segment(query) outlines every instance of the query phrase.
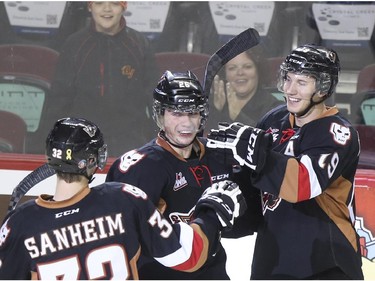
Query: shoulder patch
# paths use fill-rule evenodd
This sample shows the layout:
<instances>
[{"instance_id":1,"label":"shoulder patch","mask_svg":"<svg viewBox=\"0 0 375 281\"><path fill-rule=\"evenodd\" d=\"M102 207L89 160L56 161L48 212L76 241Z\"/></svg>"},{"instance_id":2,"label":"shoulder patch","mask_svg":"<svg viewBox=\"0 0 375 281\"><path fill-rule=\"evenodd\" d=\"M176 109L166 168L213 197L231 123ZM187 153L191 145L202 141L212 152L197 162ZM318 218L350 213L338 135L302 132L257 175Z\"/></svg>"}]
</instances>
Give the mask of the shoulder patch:
<instances>
[{"instance_id":1,"label":"shoulder patch","mask_svg":"<svg viewBox=\"0 0 375 281\"><path fill-rule=\"evenodd\" d=\"M126 172L129 168L137 163L142 159L146 156L145 155L140 153L136 150L132 150L128 152L121 156L121 160L119 165L119 169L123 172Z\"/></svg>"},{"instance_id":2,"label":"shoulder patch","mask_svg":"<svg viewBox=\"0 0 375 281\"><path fill-rule=\"evenodd\" d=\"M351 139L351 133L349 128L347 127L334 122L331 124L330 131L330 132L333 136L334 141L339 144L344 145Z\"/></svg>"}]
</instances>

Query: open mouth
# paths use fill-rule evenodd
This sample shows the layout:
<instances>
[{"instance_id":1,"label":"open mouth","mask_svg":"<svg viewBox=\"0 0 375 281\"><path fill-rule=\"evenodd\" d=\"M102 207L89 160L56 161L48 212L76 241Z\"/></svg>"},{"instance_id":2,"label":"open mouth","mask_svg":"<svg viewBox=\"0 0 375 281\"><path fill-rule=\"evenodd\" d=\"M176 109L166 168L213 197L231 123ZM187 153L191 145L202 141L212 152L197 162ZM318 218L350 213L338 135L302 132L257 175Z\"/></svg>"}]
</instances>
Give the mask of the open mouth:
<instances>
[{"instance_id":1,"label":"open mouth","mask_svg":"<svg viewBox=\"0 0 375 281\"><path fill-rule=\"evenodd\" d=\"M291 97L288 96L287 100L289 100L287 101L291 103L294 104L292 103L297 103L301 101L301 99L299 99Z\"/></svg>"}]
</instances>

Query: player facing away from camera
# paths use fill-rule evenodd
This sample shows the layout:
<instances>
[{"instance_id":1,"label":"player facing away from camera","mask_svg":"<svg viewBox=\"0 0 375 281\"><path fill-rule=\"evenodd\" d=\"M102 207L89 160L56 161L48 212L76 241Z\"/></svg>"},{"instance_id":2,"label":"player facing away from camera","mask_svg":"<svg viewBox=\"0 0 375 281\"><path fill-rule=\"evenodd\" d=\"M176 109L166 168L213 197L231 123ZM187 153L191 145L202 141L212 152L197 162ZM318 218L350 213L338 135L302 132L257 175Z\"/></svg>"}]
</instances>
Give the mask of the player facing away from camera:
<instances>
[{"instance_id":1,"label":"player facing away from camera","mask_svg":"<svg viewBox=\"0 0 375 281\"><path fill-rule=\"evenodd\" d=\"M249 184L261 191L263 218L258 228L251 273L251 279L363 279L359 239L354 227L355 215L355 199L354 178L358 164L360 147L358 133L346 119L342 117L336 107L327 106L326 101L335 91L340 69L339 57L335 51L324 47L307 44L297 48L291 52L280 66L278 88L284 93L286 104L273 109L262 118L255 128L236 123L211 131L207 147L222 151L228 158L250 170Z\"/></svg>"},{"instance_id":2,"label":"player facing away from camera","mask_svg":"<svg viewBox=\"0 0 375 281\"><path fill-rule=\"evenodd\" d=\"M36 279L59 280L96 279L115 280L138 279L137 262L141 248L157 261L175 270L194 271L201 267L210 256L215 253L215 243L210 242L217 240L221 230L231 226L235 217L241 214L246 207L241 192L235 182L223 181L210 186L198 200L193 219L189 225L182 222L171 225L161 214L143 191L136 187L125 183L106 183L88 188L98 167L102 169L106 163L107 157L106 146L101 132L95 124L85 119L64 118L57 121L46 140L46 152L49 166L56 171L57 179L55 195L41 195L35 200L28 201L11 212L5 219L1 228L0 245L0 279Z\"/></svg>"},{"instance_id":3,"label":"player facing away from camera","mask_svg":"<svg viewBox=\"0 0 375 281\"><path fill-rule=\"evenodd\" d=\"M156 138L138 149L125 153L114 162L107 175L107 181L120 181L135 185L142 189L171 223L187 222L192 219L195 203L200 197L205 189L220 180L231 179L232 175L232 164L225 165L217 159L214 152L206 150L206 139L196 135L204 128L208 114L208 101L196 76L190 71L183 73L166 71L162 76L153 93L153 117L160 130ZM215 256L209 257L205 265L200 269L193 273L178 272L161 265L150 259L142 256L140 260L140 279L147 279L229 279L226 270L226 255L221 243L217 241L217 252Z\"/></svg>"}]
</instances>

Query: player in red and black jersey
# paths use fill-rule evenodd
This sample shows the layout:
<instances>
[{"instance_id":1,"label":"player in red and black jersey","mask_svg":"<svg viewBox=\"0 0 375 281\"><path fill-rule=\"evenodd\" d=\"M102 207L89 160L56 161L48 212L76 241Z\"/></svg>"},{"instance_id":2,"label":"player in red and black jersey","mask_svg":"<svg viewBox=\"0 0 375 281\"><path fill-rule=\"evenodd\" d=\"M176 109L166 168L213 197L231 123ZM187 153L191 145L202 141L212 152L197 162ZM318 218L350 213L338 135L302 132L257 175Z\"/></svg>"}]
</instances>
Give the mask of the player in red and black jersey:
<instances>
[{"instance_id":1,"label":"player in red and black jersey","mask_svg":"<svg viewBox=\"0 0 375 281\"><path fill-rule=\"evenodd\" d=\"M99 128L86 119L65 118L56 122L46 141L46 151L49 166L56 171L57 177L56 191L54 195L42 195L21 205L7 215L1 228L0 245L0 279L44 279L53 280L66 279L70 280L87 279L113 279L117 280L138 279L137 261L142 249L160 263L175 270L191 272L199 269L211 255L215 254L216 246L212 241L217 240L221 230L231 226L235 218L242 213L246 205L237 185L229 181L222 181L209 187L199 199L191 224L182 223L170 224L157 209L142 190L130 184L111 182L89 188L89 184L98 167L102 169L107 161L106 146Z\"/></svg>"},{"instance_id":2,"label":"player in red and black jersey","mask_svg":"<svg viewBox=\"0 0 375 281\"><path fill-rule=\"evenodd\" d=\"M187 222L191 220L195 204L206 188L219 181L232 178L232 164L225 165L216 158L215 151L206 151L206 139L196 136L204 128L208 115L208 101L198 80L192 72L180 73L173 73L167 70L154 90L153 117L160 130L157 137L142 147L126 153L115 161L109 171L107 177L107 181L117 181L126 182L141 188L162 211L165 217L169 219L171 223ZM219 242L216 255L209 258L206 264L199 270L192 273L178 272L165 267L152 260L142 257L143 264L140 269L140 279L173 279L177 280L186 279L229 279L225 269L226 259L225 250Z\"/></svg>"},{"instance_id":3,"label":"player in red and black jersey","mask_svg":"<svg viewBox=\"0 0 375 281\"><path fill-rule=\"evenodd\" d=\"M355 195L353 182L359 158L360 146L357 132L347 120L341 116L337 108L327 106L325 101L334 93L337 84L340 67L339 59L335 50L308 44L294 49L280 66L278 85L279 90L284 93L286 104L273 109L261 119L256 128L236 123L223 125L219 130L213 130L209 135L208 147L224 152L226 159L230 158L250 171L249 184L261 191L263 219L259 226L253 259L251 279L363 279L359 242L354 226L355 214Z\"/></svg>"}]
</instances>

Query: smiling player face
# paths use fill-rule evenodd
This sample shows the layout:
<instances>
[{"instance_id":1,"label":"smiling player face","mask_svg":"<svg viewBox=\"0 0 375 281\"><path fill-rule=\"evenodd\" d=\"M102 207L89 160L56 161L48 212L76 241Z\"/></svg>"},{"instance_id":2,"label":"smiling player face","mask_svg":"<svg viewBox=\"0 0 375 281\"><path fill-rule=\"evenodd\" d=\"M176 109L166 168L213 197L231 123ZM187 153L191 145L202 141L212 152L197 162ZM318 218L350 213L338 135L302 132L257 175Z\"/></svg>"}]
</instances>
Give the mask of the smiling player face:
<instances>
[{"instance_id":1,"label":"smiling player face","mask_svg":"<svg viewBox=\"0 0 375 281\"><path fill-rule=\"evenodd\" d=\"M173 143L183 146L188 145L192 142L196 135L198 131L200 124L201 117L199 112L193 113L186 113L178 111L174 111L166 108L164 116L164 129L166 137Z\"/></svg>"},{"instance_id":2,"label":"smiling player face","mask_svg":"<svg viewBox=\"0 0 375 281\"><path fill-rule=\"evenodd\" d=\"M310 76L309 76L288 72L284 81L283 89L287 104L288 111L294 114L298 114L302 112L310 105L312 96L316 90L316 79Z\"/></svg>"}]
</instances>

